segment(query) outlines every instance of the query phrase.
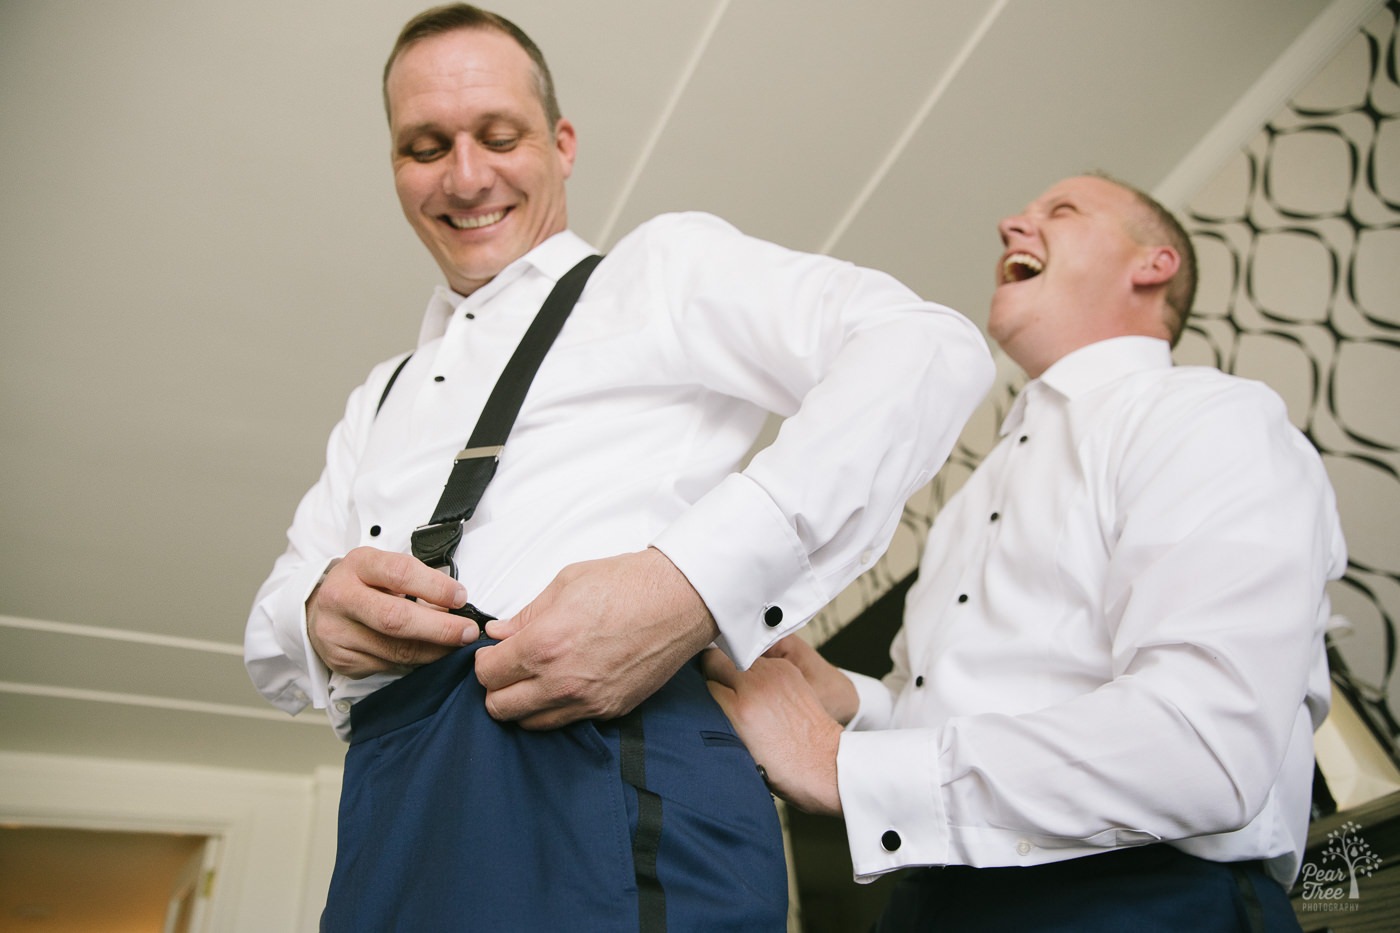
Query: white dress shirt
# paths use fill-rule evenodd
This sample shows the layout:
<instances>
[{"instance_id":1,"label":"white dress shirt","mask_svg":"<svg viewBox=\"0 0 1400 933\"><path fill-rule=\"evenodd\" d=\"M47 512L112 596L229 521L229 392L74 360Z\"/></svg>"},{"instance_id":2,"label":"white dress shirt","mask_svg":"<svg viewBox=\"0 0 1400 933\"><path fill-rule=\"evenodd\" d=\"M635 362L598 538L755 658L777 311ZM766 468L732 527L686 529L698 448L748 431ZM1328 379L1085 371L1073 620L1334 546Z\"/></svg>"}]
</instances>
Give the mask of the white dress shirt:
<instances>
[{"instance_id":1,"label":"white dress shirt","mask_svg":"<svg viewBox=\"0 0 1400 933\"><path fill-rule=\"evenodd\" d=\"M1063 358L1022 391L1005 422L1000 443L936 519L893 651L894 670L881 681L853 674L862 705L840 745L837 778L858 879L910 865L1030 866L1160 840L1213 861L1267 859L1270 872L1287 886L1295 876L1306 838L1313 772L1312 734L1326 713L1330 694L1322 634L1330 612L1323 586L1345 569L1345 549L1331 488L1316 451L1288 421L1282 401L1266 386L1205 368L1172 367L1167 343L1133 336L1094 344Z\"/></svg>"},{"instance_id":2,"label":"white dress shirt","mask_svg":"<svg viewBox=\"0 0 1400 933\"><path fill-rule=\"evenodd\" d=\"M657 546L687 576L719 623L721 647L742 667L806 621L879 556L894 533L904 501L936 472L993 377L990 356L974 325L950 309L923 301L888 275L743 236L717 217L688 214L657 217L623 239L597 268L534 381L498 466L455 557L472 603L503 618L523 608L566 564ZM257 595L245 635L245 664L260 691L284 711L327 705L338 733L347 735L350 704L393 678L330 676L307 642L304 604L330 560L360 545L408 553L412 530L430 518L452 464L497 377L556 280L593 249L568 231L549 239L465 299L440 286L428 307L417 348L376 418L375 407L398 358L381 363L353 393L330 439L325 471L298 507L285 550ZM777 440L737 473L770 411L787 416Z\"/></svg>"}]
</instances>

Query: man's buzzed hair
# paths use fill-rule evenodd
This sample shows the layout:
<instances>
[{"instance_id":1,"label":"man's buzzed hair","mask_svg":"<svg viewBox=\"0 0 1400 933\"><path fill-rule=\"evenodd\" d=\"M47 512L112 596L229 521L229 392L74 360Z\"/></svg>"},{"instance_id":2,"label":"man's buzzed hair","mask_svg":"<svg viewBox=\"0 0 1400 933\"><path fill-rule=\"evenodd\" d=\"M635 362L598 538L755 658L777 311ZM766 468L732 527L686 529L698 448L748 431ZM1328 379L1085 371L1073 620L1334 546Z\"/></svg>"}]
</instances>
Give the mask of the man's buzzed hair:
<instances>
[{"instance_id":1,"label":"man's buzzed hair","mask_svg":"<svg viewBox=\"0 0 1400 933\"><path fill-rule=\"evenodd\" d=\"M392 49L384 68L382 83L386 115L390 113L386 82L393 65L399 56L410 46L427 38L460 30L488 30L500 32L512 38L528 55L534 66L537 97L541 102L551 134L553 133L561 117L552 77L542 51L527 34L511 21L500 15L465 3L454 3L431 8L417 15L403 27Z\"/></svg>"},{"instance_id":2,"label":"man's buzzed hair","mask_svg":"<svg viewBox=\"0 0 1400 933\"><path fill-rule=\"evenodd\" d=\"M1087 174L1109 182L1131 193L1144 210L1138 221L1128 225L1133 238L1145 245L1167 245L1176 251L1180 258L1180 266L1168 284L1166 294L1167 315L1165 321L1173 347L1178 342L1193 305L1197 284L1197 265L1195 251L1189 236L1173 213L1147 193L1104 172L1094 171Z\"/></svg>"}]
</instances>

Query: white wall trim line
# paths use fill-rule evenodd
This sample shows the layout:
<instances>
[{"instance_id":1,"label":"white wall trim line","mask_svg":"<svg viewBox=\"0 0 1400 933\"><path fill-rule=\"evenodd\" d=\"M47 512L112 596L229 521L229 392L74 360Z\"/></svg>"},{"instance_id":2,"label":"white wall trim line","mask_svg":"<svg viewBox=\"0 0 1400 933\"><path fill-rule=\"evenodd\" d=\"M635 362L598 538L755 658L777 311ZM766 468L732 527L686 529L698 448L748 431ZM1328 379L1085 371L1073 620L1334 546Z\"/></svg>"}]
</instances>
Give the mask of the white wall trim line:
<instances>
[{"instance_id":1,"label":"white wall trim line","mask_svg":"<svg viewBox=\"0 0 1400 933\"><path fill-rule=\"evenodd\" d=\"M11 628L82 637L98 638L242 657L243 649L241 645L95 626L6 616L0 616L0 628Z\"/></svg>"},{"instance_id":2,"label":"white wall trim line","mask_svg":"<svg viewBox=\"0 0 1400 933\"><path fill-rule=\"evenodd\" d=\"M0 694L7 694L141 707L280 722L288 722L326 728L326 720L320 716L293 717L279 710L235 705L85 689L0 681Z\"/></svg>"},{"instance_id":3,"label":"white wall trim line","mask_svg":"<svg viewBox=\"0 0 1400 933\"><path fill-rule=\"evenodd\" d=\"M1007 5L1010 0L997 0L981 20L942 73L931 91L845 213L817 251L829 255L900 158L933 109L970 58Z\"/></svg>"},{"instance_id":4,"label":"white wall trim line","mask_svg":"<svg viewBox=\"0 0 1400 933\"><path fill-rule=\"evenodd\" d=\"M635 163L614 202L613 207L602 227L597 240L601 247L608 243L635 188L648 165L685 92L692 81L719 26L727 11L730 0L719 0L699 38Z\"/></svg>"}]
</instances>

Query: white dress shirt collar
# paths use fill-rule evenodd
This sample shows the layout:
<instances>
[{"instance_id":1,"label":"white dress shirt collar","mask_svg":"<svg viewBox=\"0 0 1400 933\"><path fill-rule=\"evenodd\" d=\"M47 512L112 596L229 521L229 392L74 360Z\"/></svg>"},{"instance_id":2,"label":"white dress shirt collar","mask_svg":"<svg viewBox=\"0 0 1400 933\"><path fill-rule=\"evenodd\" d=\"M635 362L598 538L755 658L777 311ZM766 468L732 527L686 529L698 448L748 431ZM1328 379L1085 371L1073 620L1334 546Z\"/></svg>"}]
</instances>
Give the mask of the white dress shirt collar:
<instances>
[{"instance_id":1,"label":"white dress shirt collar","mask_svg":"<svg viewBox=\"0 0 1400 933\"><path fill-rule=\"evenodd\" d=\"M417 346L423 345L444 335L449 319L465 303L481 305L533 269L556 282L581 259L595 252L594 248L571 231L565 230L551 237L506 267L490 281L468 296L464 296L441 284L436 287L429 301L421 326Z\"/></svg>"},{"instance_id":2,"label":"white dress shirt collar","mask_svg":"<svg viewBox=\"0 0 1400 933\"><path fill-rule=\"evenodd\" d=\"M1067 400L1072 401L1132 373L1173 366L1170 345L1162 339L1141 336L1124 336L1096 342L1075 350L1056 361L1038 378L1029 382L1018 394L1000 429L1000 435L1004 436L1018 429L1023 422L1029 397L1048 388Z\"/></svg>"},{"instance_id":3,"label":"white dress shirt collar","mask_svg":"<svg viewBox=\"0 0 1400 933\"><path fill-rule=\"evenodd\" d=\"M1172 364L1169 344L1164 340L1142 336L1124 336L1097 342L1078 349L1061 358L1045 371L1038 380L1068 399L1073 400L1129 374L1150 369L1169 368Z\"/></svg>"}]
</instances>

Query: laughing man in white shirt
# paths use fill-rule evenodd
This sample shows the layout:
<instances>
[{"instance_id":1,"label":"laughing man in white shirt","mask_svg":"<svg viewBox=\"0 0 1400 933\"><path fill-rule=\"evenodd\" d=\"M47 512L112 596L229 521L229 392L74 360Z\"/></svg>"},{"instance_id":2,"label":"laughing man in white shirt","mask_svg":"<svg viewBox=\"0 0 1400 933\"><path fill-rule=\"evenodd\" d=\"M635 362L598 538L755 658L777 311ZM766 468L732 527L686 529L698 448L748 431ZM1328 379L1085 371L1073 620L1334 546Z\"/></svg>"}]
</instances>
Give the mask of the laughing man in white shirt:
<instances>
[{"instance_id":1,"label":"laughing man in white shirt","mask_svg":"<svg viewBox=\"0 0 1400 933\"><path fill-rule=\"evenodd\" d=\"M799 638L786 638L744 674L714 651L704 661L714 692L778 794L807 811L844 816L857 879L918 865L894 890L881 930L1205 930L1298 929L1286 896L1305 846L1313 772L1312 733L1327 712L1329 686L1322 634L1329 612L1324 586L1345 568L1345 550L1331 488L1316 451L1288 421L1283 402L1265 386L1206 368L1173 366L1169 355L1194 295L1194 256L1180 224L1146 195L1102 176L1062 180L998 228L1004 245L987 330L1030 378L1007 417L998 446L936 519L892 649L893 671L881 681L836 670Z\"/></svg>"}]
</instances>

